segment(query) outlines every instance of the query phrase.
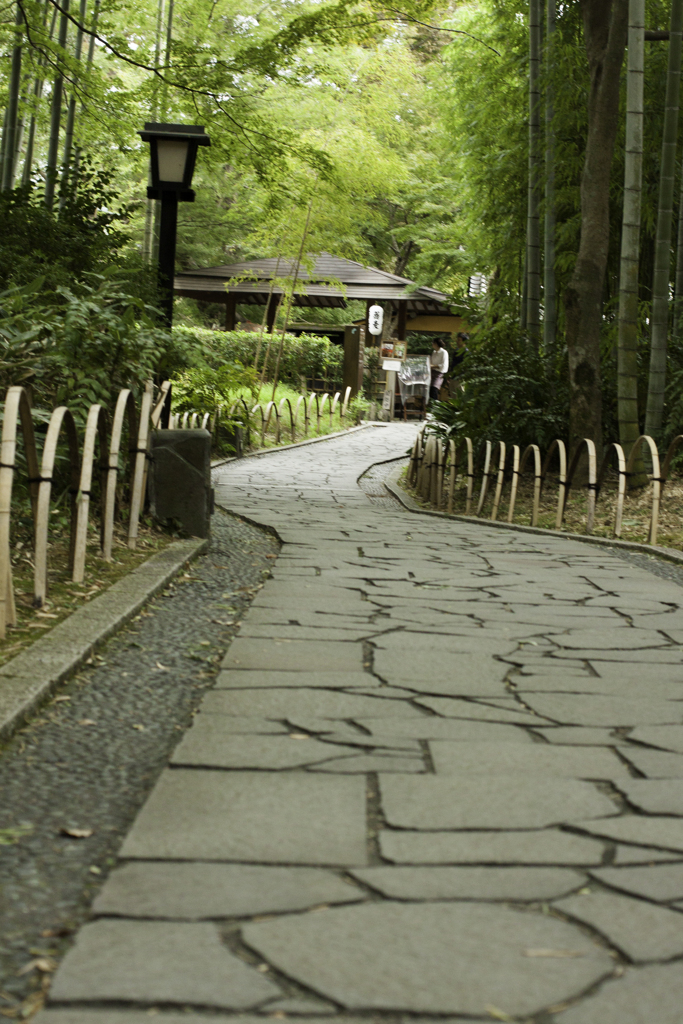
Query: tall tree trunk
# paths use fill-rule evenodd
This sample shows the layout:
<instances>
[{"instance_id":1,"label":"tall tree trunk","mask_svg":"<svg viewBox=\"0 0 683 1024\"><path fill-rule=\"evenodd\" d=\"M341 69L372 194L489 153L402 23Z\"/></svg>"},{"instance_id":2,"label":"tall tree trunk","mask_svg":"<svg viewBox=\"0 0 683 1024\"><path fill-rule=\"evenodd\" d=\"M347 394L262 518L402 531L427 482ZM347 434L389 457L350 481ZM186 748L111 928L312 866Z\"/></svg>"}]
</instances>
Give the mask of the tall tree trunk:
<instances>
[{"instance_id":1,"label":"tall tree trunk","mask_svg":"<svg viewBox=\"0 0 683 1024\"><path fill-rule=\"evenodd\" d=\"M94 60L95 34L97 29L101 0L95 0L91 24L91 31L86 64L86 76L90 71ZM73 179L77 183L79 168L81 151L81 147L77 146L74 153L73 170ZM85 101L82 101L80 108L79 116L82 117L86 107Z\"/></svg>"},{"instance_id":2,"label":"tall tree trunk","mask_svg":"<svg viewBox=\"0 0 683 1024\"><path fill-rule=\"evenodd\" d=\"M669 295L674 187L678 127L683 19L683 0L672 0L667 82L661 158L659 195L652 305L650 366L645 431L655 436L661 430L665 396L669 318Z\"/></svg>"},{"instance_id":3,"label":"tall tree trunk","mask_svg":"<svg viewBox=\"0 0 683 1024\"><path fill-rule=\"evenodd\" d=\"M143 257L146 262L150 262L152 258L154 230L154 215L157 200L147 198L146 202L144 234L143 239ZM161 59L161 45L164 11L164 0L158 0L155 43L154 66L158 69ZM153 85L153 96L151 112L151 121L156 123L158 116L158 99L159 85L156 76ZM149 172L149 184L151 184L151 172Z\"/></svg>"},{"instance_id":4,"label":"tall tree trunk","mask_svg":"<svg viewBox=\"0 0 683 1024\"><path fill-rule=\"evenodd\" d=\"M28 186L31 180L31 176L37 123L37 111L43 96L44 80L42 76L46 60L42 56L38 62L37 72L34 87L33 111L30 119L23 173L22 178L22 185ZM57 15L57 9L53 8L49 37L50 41L53 39ZM46 4L46 18L48 4Z\"/></svg>"},{"instance_id":5,"label":"tall tree trunk","mask_svg":"<svg viewBox=\"0 0 683 1024\"><path fill-rule=\"evenodd\" d=\"M54 198L57 174L58 150L62 110L63 84L63 75L58 71L53 84L53 91L51 107L50 130L46 169L45 204L48 209L52 209ZM69 0L62 0L58 44L62 50L66 50L68 23Z\"/></svg>"},{"instance_id":6,"label":"tall tree trunk","mask_svg":"<svg viewBox=\"0 0 683 1024\"><path fill-rule=\"evenodd\" d=\"M75 90L73 86L69 102L65 133L59 208L64 206L71 169L74 131L76 112L76 99ZM79 15L79 20L76 37L74 55L75 61L80 63L81 57L84 27L87 9L87 0L80 0Z\"/></svg>"},{"instance_id":7,"label":"tall tree trunk","mask_svg":"<svg viewBox=\"0 0 683 1024\"><path fill-rule=\"evenodd\" d=\"M19 100L21 85L22 42L22 31L24 23L23 13L17 4L15 15L15 37L12 55L10 77L9 81L6 130L6 139L3 139L4 157L3 162L1 188L4 192L12 187L14 175L18 119Z\"/></svg>"},{"instance_id":8,"label":"tall tree trunk","mask_svg":"<svg viewBox=\"0 0 683 1024\"><path fill-rule=\"evenodd\" d=\"M581 186L581 234L579 251L571 279L565 292L566 335L570 381L570 438L572 445L583 437L592 438L600 452L602 445L601 390L600 381L600 341L602 322L602 301L609 242L609 192L611 167L618 123L620 74L626 44L628 20L628 0L581 0L585 39L590 75L590 89L588 105L588 130Z\"/></svg>"},{"instance_id":9,"label":"tall tree trunk","mask_svg":"<svg viewBox=\"0 0 683 1024\"><path fill-rule=\"evenodd\" d=\"M545 135L545 206L544 229L544 316L543 333L545 358L549 359L555 354L557 322L557 306L555 262L556 228L554 101L554 87L552 78L554 57L553 51L556 29L556 8L557 0L547 0L546 19L546 72Z\"/></svg>"},{"instance_id":10,"label":"tall tree trunk","mask_svg":"<svg viewBox=\"0 0 683 1024\"><path fill-rule=\"evenodd\" d=\"M621 249L618 337L618 376L617 381L619 437L627 458L640 433L638 411L637 381L638 377L638 304L643 148L644 80L644 42L645 0L629 0L627 100L624 192Z\"/></svg>"},{"instance_id":11,"label":"tall tree trunk","mask_svg":"<svg viewBox=\"0 0 683 1024\"><path fill-rule=\"evenodd\" d=\"M526 330L534 348L538 350L540 334L540 150L540 103L539 80L541 49L541 0L529 0L529 127L528 180L527 249L527 293Z\"/></svg>"}]
</instances>

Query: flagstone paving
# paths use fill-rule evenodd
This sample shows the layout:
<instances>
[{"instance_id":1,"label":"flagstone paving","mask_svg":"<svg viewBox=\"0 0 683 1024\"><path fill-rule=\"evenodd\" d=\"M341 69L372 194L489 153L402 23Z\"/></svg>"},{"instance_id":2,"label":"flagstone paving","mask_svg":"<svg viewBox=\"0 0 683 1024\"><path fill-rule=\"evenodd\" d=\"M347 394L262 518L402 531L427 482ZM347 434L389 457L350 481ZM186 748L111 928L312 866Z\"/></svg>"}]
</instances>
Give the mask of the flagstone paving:
<instances>
[{"instance_id":1,"label":"flagstone paving","mask_svg":"<svg viewBox=\"0 0 683 1024\"><path fill-rule=\"evenodd\" d=\"M450 1020L505 1020L551 1024L683 1024L683 586L627 557L568 538L534 535L410 513L364 492L357 479L368 466L403 455L415 428L397 424L227 465L215 477L218 504L279 532L283 550L245 617L216 681L123 844L119 861L57 973L39 1024L142 1024L152 1014L162 1024L238 1021L247 1024L275 1015L303 1024Z\"/></svg>"}]
</instances>

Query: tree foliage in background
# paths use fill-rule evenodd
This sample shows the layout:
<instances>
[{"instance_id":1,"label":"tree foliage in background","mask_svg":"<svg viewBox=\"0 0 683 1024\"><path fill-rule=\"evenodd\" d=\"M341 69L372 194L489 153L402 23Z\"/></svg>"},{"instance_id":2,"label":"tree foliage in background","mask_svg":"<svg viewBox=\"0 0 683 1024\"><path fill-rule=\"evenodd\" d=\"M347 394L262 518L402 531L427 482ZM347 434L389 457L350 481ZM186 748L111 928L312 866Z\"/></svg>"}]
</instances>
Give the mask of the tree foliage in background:
<instances>
[{"instance_id":1,"label":"tree foliage in background","mask_svg":"<svg viewBox=\"0 0 683 1024\"><path fill-rule=\"evenodd\" d=\"M198 160L194 183L198 201L180 206L178 262L181 269L265 256L331 251L445 290L472 328L466 390L458 399L458 422L473 432L502 430L501 408L524 437L551 429L568 439L567 379L572 380L573 433L591 431L599 440L599 406L605 440L616 438L616 355L624 161L625 69L620 61L618 31L605 50L604 30L611 13L621 16L626 0L546 0L554 39L541 39L540 93L552 106L539 152L552 136L553 178L557 330L552 344L529 345L523 327L528 169L529 0L406 0L395 7L376 0L137 0L73 0L67 15L62 0L21 0L0 12L0 100L4 108L0 210L9 229L0 236L0 287L24 286L40 275L43 283L23 299L32 314L7 312L5 334L30 366L31 345L58 344L77 364L81 341L66 344L66 310L81 305L108 336L98 356L84 343L84 367L93 381L97 359L106 369L120 338L139 337L139 369L125 343L128 379L137 380L153 347L176 372L187 366L253 365L255 340L218 342L200 329L216 321L216 312L184 300L178 310L190 334L150 338L155 291L148 265L153 220L145 198L149 157L135 130L151 119L204 124L213 142ZM643 166L635 362L638 408L644 411L668 52L668 42L646 43ZM615 139L613 159L598 138L602 188L595 217L588 209L585 165L592 160L589 127L602 77L601 47L609 56L612 84L608 122ZM339 351L285 338L284 377L298 387L301 377L339 380ZM671 0L645 0L647 29L669 29ZM110 264L118 268L116 301L94 281ZM600 266L586 258L587 228L599 228ZM468 279L483 274L489 286L484 300L468 296ZM675 380L682 365L680 345L668 346L668 370ZM662 438L676 420L669 387ZM332 313L306 310L306 319L328 322ZM258 320L263 310L244 306L239 316ZM678 185L671 213L683 224ZM56 188L54 203L45 205L46 184ZM126 319L118 336L111 317ZM667 260L660 244L658 274ZM675 171L680 182L680 142Z\"/></svg>"}]
</instances>

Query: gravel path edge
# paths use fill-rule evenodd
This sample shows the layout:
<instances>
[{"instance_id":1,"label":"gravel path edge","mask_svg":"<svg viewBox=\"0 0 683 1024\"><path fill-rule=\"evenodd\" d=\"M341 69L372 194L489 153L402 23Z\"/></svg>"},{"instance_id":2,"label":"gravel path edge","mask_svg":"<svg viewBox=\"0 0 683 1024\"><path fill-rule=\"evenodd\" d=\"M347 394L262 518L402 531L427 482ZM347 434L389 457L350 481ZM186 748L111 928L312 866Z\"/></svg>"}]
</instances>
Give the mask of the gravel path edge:
<instances>
[{"instance_id":1,"label":"gravel path edge","mask_svg":"<svg viewBox=\"0 0 683 1024\"><path fill-rule=\"evenodd\" d=\"M208 548L208 540L191 539L175 541L112 585L107 591L74 612L44 636L34 642L31 647L0 667L0 739L6 740L27 721L49 695L90 657L94 650L135 616L145 604L177 575L185 565Z\"/></svg>"}]
</instances>

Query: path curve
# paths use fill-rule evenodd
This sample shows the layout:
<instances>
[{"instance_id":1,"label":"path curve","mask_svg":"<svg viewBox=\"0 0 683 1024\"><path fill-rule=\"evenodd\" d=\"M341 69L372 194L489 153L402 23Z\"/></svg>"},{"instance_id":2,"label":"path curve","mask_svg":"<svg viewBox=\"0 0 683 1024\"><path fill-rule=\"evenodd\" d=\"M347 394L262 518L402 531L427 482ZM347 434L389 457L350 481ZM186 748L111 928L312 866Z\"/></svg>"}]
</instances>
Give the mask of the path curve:
<instances>
[{"instance_id":1,"label":"path curve","mask_svg":"<svg viewBox=\"0 0 683 1024\"><path fill-rule=\"evenodd\" d=\"M404 454L415 428L396 424L230 464L215 474L218 504L278 531L284 548L224 659L223 670L124 843L121 862L95 904L96 920L85 927L57 974L42 1024L142 1024L149 1007L160 1009L157 1019L175 1024L172 1007L189 1007L182 1020L199 1024L202 1009L299 1018L304 1014L393 1021L402 1013L571 1024L681 1024L683 925L683 589L603 550L569 539L538 536L409 514L397 505L373 505L355 481L369 465Z\"/></svg>"}]
</instances>

